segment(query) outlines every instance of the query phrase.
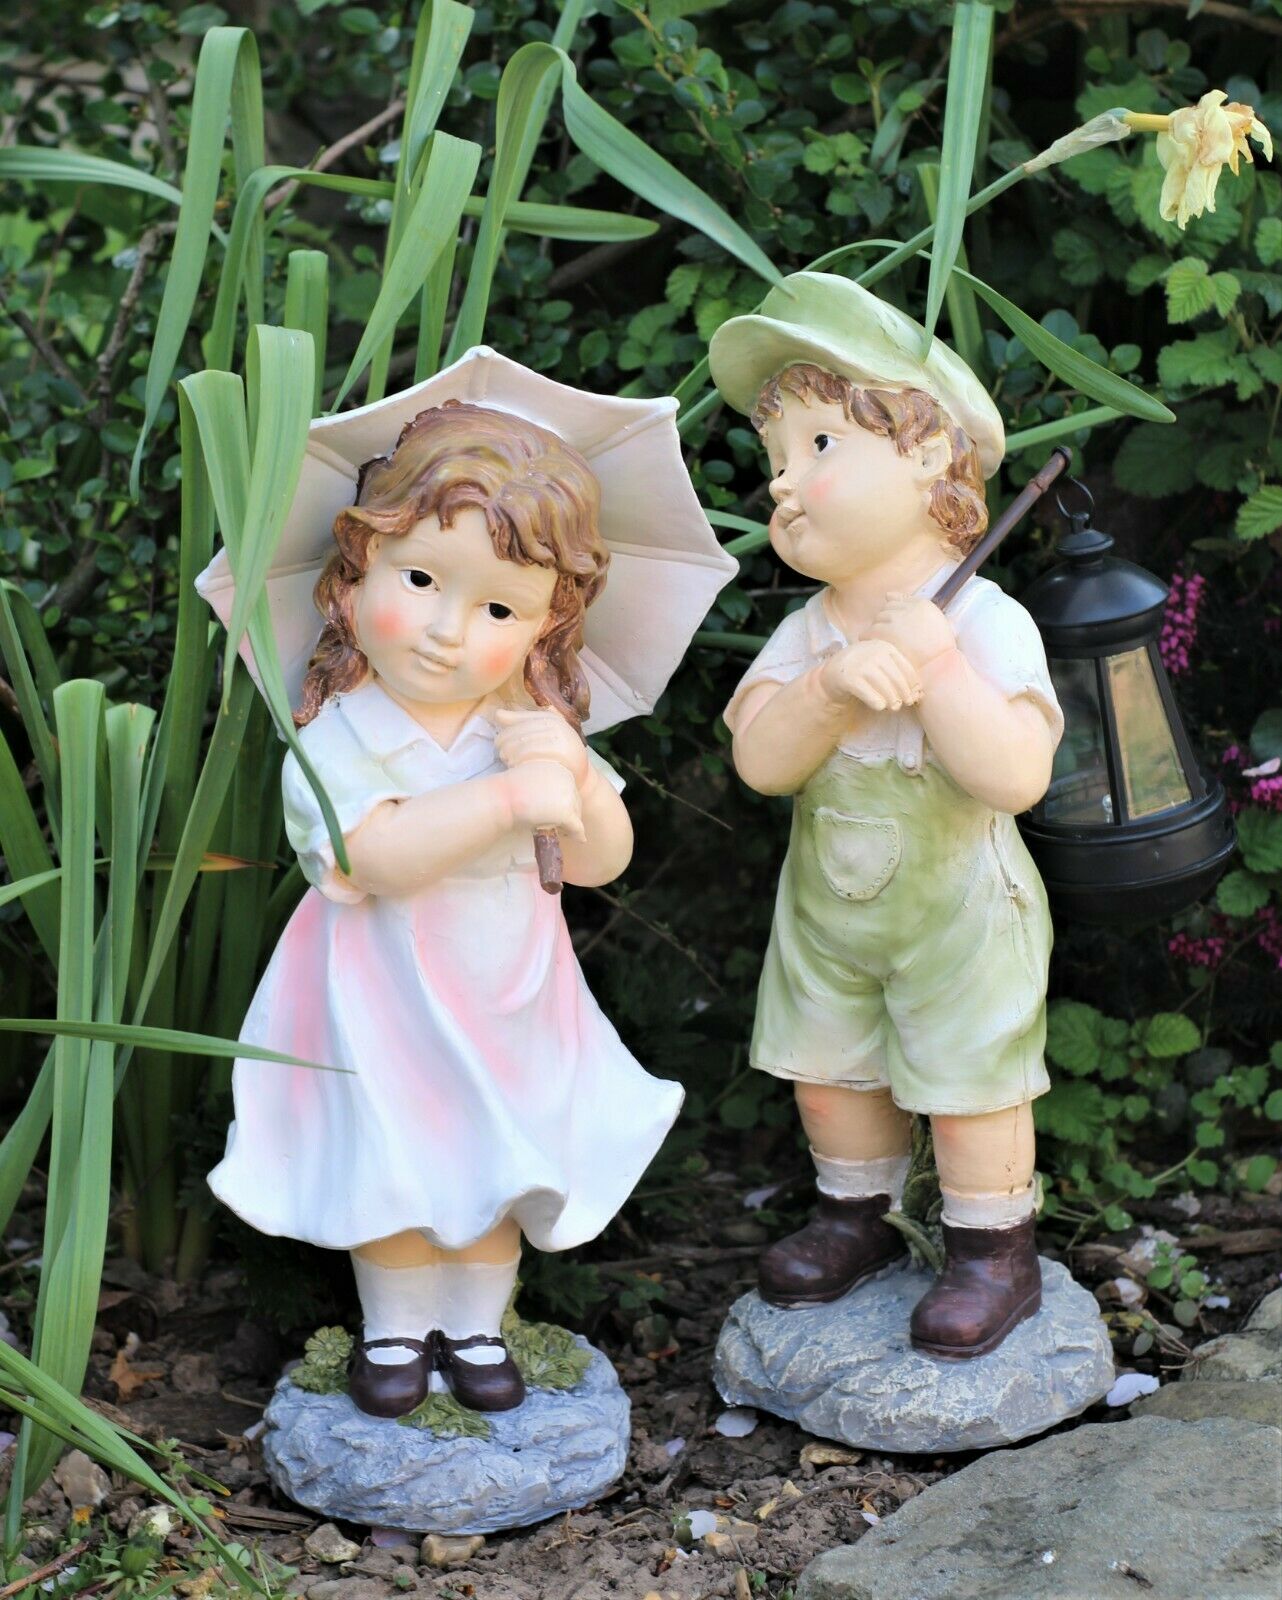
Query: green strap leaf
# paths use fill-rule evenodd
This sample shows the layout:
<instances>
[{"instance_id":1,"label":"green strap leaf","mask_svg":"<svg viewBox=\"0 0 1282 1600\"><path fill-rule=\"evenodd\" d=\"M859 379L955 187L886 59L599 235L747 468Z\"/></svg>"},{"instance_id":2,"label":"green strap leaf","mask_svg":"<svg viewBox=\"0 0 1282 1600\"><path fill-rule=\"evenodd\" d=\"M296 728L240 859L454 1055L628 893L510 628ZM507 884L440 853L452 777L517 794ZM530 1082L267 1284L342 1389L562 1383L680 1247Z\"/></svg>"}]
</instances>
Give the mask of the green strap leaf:
<instances>
[{"instance_id":1,"label":"green strap leaf","mask_svg":"<svg viewBox=\"0 0 1282 1600\"><path fill-rule=\"evenodd\" d=\"M993 7L986 0L957 0L954 11L939 177L938 204L927 294L923 355L928 352L949 279L960 247L970 193L981 117L988 78L993 26Z\"/></svg>"},{"instance_id":2,"label":"green strap leaf","mask_svg":"<svg viewBox=\"0 0 1282 1600\"><path fill-rule=\"evenodd\" d=\"M351 1069L337 1068L237 1040L183 1030L97 1020L74 1021L65 1019L0 1018L0 1032L46 1035L61 1039L98 1042L227 1059L244 1058L349 1075Z\"/></svg>"},{"instance_id":3,"label":"green strap leaf","mask_svg":"<svg viewBox=\"0 0 1282 1600\"><path fill-rule=\"evenodd\" d=\"M188 149L178 224L144 387L144 416L131 468L131 492L137 497L142 456L175 369L203 274L221 170L221 159L229 112L238 185L264 162L260 69L256 41L248 28L213 27L204 36L196 73ZM261 227L255 224L248 244L249 278L255 297L261 296Z\"/></svg>"},{"instance_id":4,"label":"green strap leaf","mask_svg":"<svg viewBox=\"0 0 1282 1600\"><path fill-rule=\"evenodd\" d=\"M71 150L46 148L37 146L0 147L0 178L35 181L39 183L64 182L86 185L126 188L181 205L182 192L167 182L125 164Z\"/></svg>"},{"instance_id":5,"label":"green strap leaf","mask_svg":"<svg viewBox=\"0 0 1282 1600\"><path fill-rule=\"evenodd\" d=\"M289 253L283 322L285 327L310 333L314 354L314 380L311 411L316 415L321 411L329 302L328 259L322 251L294 250Z\"/></svg>"},{"instance_id":6,"label":"green strap leaf","mask_svg":"<svg viewBox=\"0 0 1282 1600\"><path fill-rule=\"evenodd\" d=\"M433 134L427 151L425 168L418 192L404 224L398 248L386 268L377 298L333 405L336 411L380 346L389 342L400 316L421 286L442 251L456 239L465 203L478 170L482 151L479 145L439 132Z\"/></svg>"},{"instance_id":7,"label":"green strap leaf","mask_svg":"<svg viewBox=\"0 0 1282 1600\"><path fill-rule=\"evenodd\" d=\"M988 304L1034 356L1055 375L1084 395L1123 414L1154 422L1173 422L1176 416L1165 404L1120 376L1109 371L1053 335L993 288L963 269L953 269Z\"/></svg>"}]
</instances>

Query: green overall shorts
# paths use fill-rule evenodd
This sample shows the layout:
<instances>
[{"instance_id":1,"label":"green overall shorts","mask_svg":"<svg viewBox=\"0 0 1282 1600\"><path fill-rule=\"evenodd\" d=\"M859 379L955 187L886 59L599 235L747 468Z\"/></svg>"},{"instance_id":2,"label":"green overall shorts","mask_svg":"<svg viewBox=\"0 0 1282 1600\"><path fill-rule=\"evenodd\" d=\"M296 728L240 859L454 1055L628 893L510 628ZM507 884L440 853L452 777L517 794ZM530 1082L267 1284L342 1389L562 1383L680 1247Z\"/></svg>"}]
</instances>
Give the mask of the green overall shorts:
<instances>
[{"instance_id":1,"label":"green overall shorts","mask_svg":"<svg viewBox=\"0 0 1282 1600\"><path fill-rule=\"evenodd\" d=\"M761 980L751 1054L752 1065L783 1078L863 1089L889 1087L898 1106L919 1113L980 1114L1024 1103L1050 1088L1044 1064L1046 978L1052 933L1044 889L1010 815L999 814L963 792L938 764L907 774L894 759L870 765L837 751L795 796L791 838L779 885L771 936Z\"/></svg>"}]
</instances>

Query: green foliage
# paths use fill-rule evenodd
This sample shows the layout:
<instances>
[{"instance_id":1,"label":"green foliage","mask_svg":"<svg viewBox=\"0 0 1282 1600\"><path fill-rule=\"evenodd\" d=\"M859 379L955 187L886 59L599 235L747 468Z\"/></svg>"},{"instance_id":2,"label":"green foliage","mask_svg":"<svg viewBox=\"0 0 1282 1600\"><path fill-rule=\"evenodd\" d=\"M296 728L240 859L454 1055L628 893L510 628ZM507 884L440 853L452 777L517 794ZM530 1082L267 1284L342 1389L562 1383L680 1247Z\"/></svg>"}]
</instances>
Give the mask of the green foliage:
<instances>
[{"instance_id":1,"label":"green foliage","mask_svg":"<svg viewBox=\"0 0 1282 1600\"><path fill-rule=\"evenodd\" d=\"M297 1387L313 1393L322 1394L346 1392L348 1369L354 1345L353 1336L341 1327L331 1326L319 1329L306 1340L304 1359L290 1374L290 1381Z\"/></svg>"},{"instance_id":2,"label":"green foliage","mask_svg":"<svg viewBox=\"0 0 1282 1600\"><path fill-rule=\"evenodd\" d=\"M525 1322L510 1307L503 1321L502 1333L509 1350L527 1383L532 1387L553 1390L573 1389L580 1382L592 1358L592 1352L579 1345L567 1329L545 1323Z\"/></svg>"},{"instance_id":3,"label":"green foliage","mask_svg":"<svg viewBox=\"0 0 1282 1600\"><path fill-rule=\"evenodd\" d=\"M398 1420L400 1425L433 1433L440 1437L468 1437L488 1439L491 1426L483 1414L465 1407L449 1393L429 1393L419 1406Z\"/></svg>"}]
</instances>

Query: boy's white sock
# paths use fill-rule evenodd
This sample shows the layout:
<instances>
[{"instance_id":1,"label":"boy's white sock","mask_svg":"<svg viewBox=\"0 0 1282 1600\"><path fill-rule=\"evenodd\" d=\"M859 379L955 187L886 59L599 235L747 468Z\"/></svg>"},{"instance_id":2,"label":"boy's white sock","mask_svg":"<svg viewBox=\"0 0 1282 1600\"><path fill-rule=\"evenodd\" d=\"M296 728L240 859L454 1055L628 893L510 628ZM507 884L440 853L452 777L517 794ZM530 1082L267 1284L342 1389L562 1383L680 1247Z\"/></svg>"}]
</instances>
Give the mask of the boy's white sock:
<instances>
[{"instance_id":1,"label":"boy's white sock","mask_svg":"<svg viewBox=\"0 0 1282 1600\"><path fill-rule=\"evenodd\" d=\"M435 1325L440 1291L436 1268L428 1266L390 1268L375 1263L353 1252L352 1260L363 1319L363 1336L365 1340L412 1338L421 1342ZM419 1353L406 1346L369 1350L366 1357L376 1364L400 1365Z\"/></svg>"},{"instance_id":2,"label":"boy's white sock","mask_svg":"<svg viewBox=\"0 0 1282 1600\"><path fill-rule=\"evenodd\" d=\"M450 1340L462 1340L478 1335L497 1337L501 1335L501 1322L516 1280L519 1262L518 1256L505 1263L451 1263L433 1268L439 1286L435 1326ZM499 1346L479 1346L458 1353L456 1357L479 1365L496 1364L505 1358Z\"/></svg>"},{"instance_id":3,"label":"boy's white sock","mask_svg":"<svg viewBox=\"0 0 1282 1600\"><path fill-rule=\"evenodd\" d=\"M965 1195L941 1185L943 1200L942 1222L948 1226L985 1229L1000 1229L1014 1227L1035 1213L1035 1186L1031 1181L1026 1188L1015 1192L970 1193Z\"/></svg>"},{"instance_id":4,"label":"boy's white sock","mask_svg":"<svg viewBox=\"0 0 1282 1600\"><path fill-rule=\"evenodd\" d=\"M849 1160L825 1156L811 1148L810 1152L817 1172L817 1186L820 1192L834 1198L853 1199L889 1194L891 1198L891 1210L897 1210L901 1206L903 1190L910 1163L909 1154L864 1160Z\"/></svg>"}]
</instances>

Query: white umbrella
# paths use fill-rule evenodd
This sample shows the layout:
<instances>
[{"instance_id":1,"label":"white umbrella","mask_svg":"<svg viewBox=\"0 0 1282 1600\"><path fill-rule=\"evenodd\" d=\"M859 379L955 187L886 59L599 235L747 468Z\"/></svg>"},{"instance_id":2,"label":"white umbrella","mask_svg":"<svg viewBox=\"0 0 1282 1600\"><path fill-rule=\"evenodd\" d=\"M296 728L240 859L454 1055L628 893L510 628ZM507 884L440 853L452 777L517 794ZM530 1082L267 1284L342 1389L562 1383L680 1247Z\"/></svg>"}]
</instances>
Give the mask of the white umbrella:
<instances>
[{"instance_id":1,"label":"white umbrella","mask_svg":"<svg viewBox=\"0 0 1282 1600\"><path fill-rule=\"evenodd\" d=\"M678 403L673 398L633 399L597 395L555 382L479 345L448 368L408 390L354 410L318 419L311 424L301 476L266 582L269 606L290 702L297 707L306 668L323 624L312 598L316 579L335 546L331 529L338 511L354 502L359 469L366 461L391 451L403 426L427 408L453 398L513 414L548 428L581 452L601 484L601 532L612 553L607 584L586 615L584 648L579 655L591 687L591 708L584 732L596 732L653 709L719 590L737 570L737 562L720 547L688 479L674 418ZM225 550L220 550L195 583L225 626L231 614L236 585ZM241 652L257 682L256 667L246 638Z\"/></svg>"}]
</instances>

